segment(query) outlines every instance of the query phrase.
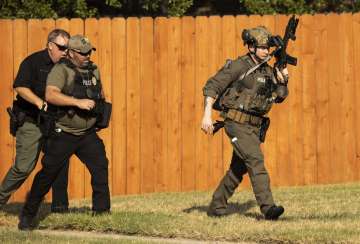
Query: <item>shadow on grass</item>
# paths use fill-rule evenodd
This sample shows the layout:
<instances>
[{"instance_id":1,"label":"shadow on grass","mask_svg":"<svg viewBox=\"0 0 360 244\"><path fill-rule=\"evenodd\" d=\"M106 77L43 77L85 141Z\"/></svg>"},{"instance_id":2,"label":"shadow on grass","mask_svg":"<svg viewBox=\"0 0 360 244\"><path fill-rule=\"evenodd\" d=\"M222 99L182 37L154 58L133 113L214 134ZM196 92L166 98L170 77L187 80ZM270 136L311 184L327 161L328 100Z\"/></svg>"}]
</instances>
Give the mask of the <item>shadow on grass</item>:
<instances>
[{"instance_id":1,"label":"shadow on grass","mask_svg":"<svg viewBox=\"0 0 360 244\"><path fill-rule=\"evenodd\" d=\"M21 212L24 203L20 202L13 202L5 205L1 208L1 210L9 215L14 215L18 216ZM51 203L48 203L46 202L41 204L39 212L39 216L45 216L45 217L50 214L51 214ZM69 208L69 213L92 213L92 211L90 207L86 206L82 207L73 207Z\"/></svg>"},{"instance_id":2,"label":"shadow on grass","mask_svg":"<svg viewBox=\"0 0 360 244\"><path fill-rule=\"evenodd\" d=\"M13 202L5 205L0 210L8 215L16 216L19 216L22 210L24 203L20 202ZM51 203L45 202L43 203L42 203L40 207L39 212L35 220L35 225L39 227L39 223L52 213L51 210ZM87 213L92 214L92 211L90 207L83 206L85 207L75 207L69 208L69 212L67 213L72 213L77 214L77 213L81 214L85 214Z\"/></svg>"},{"instance_id":3,"label":"shadow on grass","mask_svg":"<svg viewBox=\"0 0 360 244\"><path fill-rule=\"evenodd\" d=\"M20 202L13 202L7 204L2 207L1 211L7 213L5 214L16 216L20 216L24 203ZM38 214L35 220L35 225L38 226L40 221L41 221L47 217L51 212L51 204L49 203L42 203Z\"/></svg>"},{"instance_id":4,"label":"shadow on grass","mask_svg":"<svg viewBox=\"0 0 360 244\"><path fill-rule=\"evenodd\" d=\"M227 209L227 214L225 215L242 214L243 214L247 212L248 210L256 205L256 202L253 200L249 200L246 202L241 204L237 203L229 203ZM194 206L183 210L183 212L188 213L195 212L193 211L203 212L207 213L208 209L208 206Z\"/></svg>"}]
</instances>

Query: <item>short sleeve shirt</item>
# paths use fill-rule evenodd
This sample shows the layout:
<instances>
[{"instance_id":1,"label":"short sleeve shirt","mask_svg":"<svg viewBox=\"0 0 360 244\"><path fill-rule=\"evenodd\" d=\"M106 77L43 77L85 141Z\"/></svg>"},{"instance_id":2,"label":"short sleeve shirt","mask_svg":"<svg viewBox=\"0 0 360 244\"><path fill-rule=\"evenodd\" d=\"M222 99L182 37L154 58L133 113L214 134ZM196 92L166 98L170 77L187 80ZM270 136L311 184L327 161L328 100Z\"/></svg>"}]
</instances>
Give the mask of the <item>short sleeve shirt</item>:
<instances>
[{"instance_id":1,"label":"short sleeve shirt","mask_svg":"<svg viewBox=\"0 0 360 244\"><path fill-rule=\"evenodd\" d=\"M49 72L53 68L54 64L50 57L47 49L36 52L25 58L20 65L19 70L13 84L13 88L21 87L25 87L30 89L34 94L43 99L44 99L45 95L46 80ZM17 94L17 105L29 115L32 116L37 116L38 108L34 105L28 102Z\"/></svg>"}]
</instances>

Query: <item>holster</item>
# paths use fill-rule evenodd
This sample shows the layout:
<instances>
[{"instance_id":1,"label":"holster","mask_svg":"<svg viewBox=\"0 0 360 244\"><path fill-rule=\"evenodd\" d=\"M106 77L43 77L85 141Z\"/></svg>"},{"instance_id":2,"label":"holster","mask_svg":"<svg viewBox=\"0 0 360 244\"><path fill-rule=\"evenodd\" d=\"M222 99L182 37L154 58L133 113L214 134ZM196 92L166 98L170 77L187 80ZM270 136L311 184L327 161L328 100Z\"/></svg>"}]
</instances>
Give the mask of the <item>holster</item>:
<instances>
[{"instance_id":1,"label":"holster","mask_svg":"<svg viewBox=\"0 0 360 244\"><path fill-rule=\"evenodd\" d=\"M7 111L10 117L10 134L15 137L16 135L17 129L23 125L25 121L26 115L26 113L17 108L14 104L12 109L10 106L9 108L8 106Z\"/></svg>"},{"instance_id":2,"label":"holster","mask_svg":"<svg viewBox=\"0 0 360 244\"><path fill-rule=\"evenodd\" d=\"M260 127L259 138L260 141L263 142L265 141L266 134L268 129L270 125L270 118L266 117L265 116L262 120Z\"/></svg>"},{"instance_id":3,"label":"holster","mask_svg":"<svg viewBox=\"0 0 360 244\"><path fill-rule=\"evenodd\" d=\"M107 128L109 125L111 116L112 108L112 104L108 102L102 100L100 108L100 112L97 116L97 120L95 126L96 127L100 129Z\"/></svg>"}]
</instances>

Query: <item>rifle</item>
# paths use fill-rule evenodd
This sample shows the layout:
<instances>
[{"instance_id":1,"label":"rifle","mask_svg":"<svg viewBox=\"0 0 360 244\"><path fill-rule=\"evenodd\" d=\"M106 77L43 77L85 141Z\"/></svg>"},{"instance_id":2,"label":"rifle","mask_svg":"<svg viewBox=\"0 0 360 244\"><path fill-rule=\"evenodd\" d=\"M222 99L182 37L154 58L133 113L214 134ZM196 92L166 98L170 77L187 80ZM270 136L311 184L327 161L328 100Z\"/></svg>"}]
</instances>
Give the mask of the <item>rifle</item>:
<instances>
[{"instance_id":1,"label":"rifle","mask_svg":"<svg viewBox=\"0 0 360 244\"><path fill-rule=\"evenodd\" d=\"M297 64L297 58L289 55L286 52L287 46L290 39L294 41L296 40L296 36L295 34L299 20L297 17L296 19L294 14L289 20L285 30L284 37L282 38L279 36L274 36L271 38L271 42L273 46L277 46L277 48L275 51L274 55L276 59L274 66L279 68L281 70L285 68L287 64L288 64L296 66Z\"/></svg>"}]
</instances>

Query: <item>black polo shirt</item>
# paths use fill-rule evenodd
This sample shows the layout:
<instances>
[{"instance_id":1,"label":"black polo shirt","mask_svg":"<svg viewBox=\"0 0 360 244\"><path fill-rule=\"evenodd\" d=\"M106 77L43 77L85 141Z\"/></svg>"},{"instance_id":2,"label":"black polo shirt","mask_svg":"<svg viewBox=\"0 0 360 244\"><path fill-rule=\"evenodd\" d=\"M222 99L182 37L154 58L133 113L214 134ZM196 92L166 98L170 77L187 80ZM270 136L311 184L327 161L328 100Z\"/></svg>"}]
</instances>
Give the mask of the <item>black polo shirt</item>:
<instances>
[{"instance_id":1,"label":"black polo shirt","mask_svg":"<svg viewBox=\"0 0 360 244\"><path fill-rule=\"evenodd\" d=\"M14 88L21 87L26 87L30 89L39 97L43 99L45 98L46 79L48 74L54 65L48 53L48 49L44 49L44 50L36 52L32 54L25 58L21 64L13 85ZM39 110L36 106L28 102L20 96L18 94L16 104L24 111L30 116L36 118Z\"/></svg>"}]
</instances>

